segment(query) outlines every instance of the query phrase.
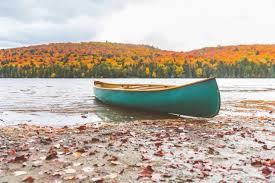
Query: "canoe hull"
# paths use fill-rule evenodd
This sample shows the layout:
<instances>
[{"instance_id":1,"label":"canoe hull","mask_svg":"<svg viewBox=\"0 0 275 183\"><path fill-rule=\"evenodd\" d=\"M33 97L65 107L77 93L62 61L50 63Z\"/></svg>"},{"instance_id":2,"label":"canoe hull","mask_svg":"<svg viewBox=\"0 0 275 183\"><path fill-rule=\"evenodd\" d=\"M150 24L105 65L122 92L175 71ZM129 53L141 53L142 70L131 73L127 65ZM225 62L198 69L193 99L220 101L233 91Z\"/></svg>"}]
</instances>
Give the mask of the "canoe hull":
<instances>
[{"instance_id":1,"label":"canoe hull","mask_svg":"<svg viewBox=\"0 0 275 183\"><path fill-rule=\"evenodd\" d=\"M107 89L95 87L94 88L95 97L104 103L114 105L131 108L138 108L138 109L154 111L164 113L172 113L190 116L199 117L212 117L218 114L220 107L220 95L218 87L215 78L205 81L177 88L167 90L155 91L136 91L114 90Z\"/></svg>"}]
</instances>

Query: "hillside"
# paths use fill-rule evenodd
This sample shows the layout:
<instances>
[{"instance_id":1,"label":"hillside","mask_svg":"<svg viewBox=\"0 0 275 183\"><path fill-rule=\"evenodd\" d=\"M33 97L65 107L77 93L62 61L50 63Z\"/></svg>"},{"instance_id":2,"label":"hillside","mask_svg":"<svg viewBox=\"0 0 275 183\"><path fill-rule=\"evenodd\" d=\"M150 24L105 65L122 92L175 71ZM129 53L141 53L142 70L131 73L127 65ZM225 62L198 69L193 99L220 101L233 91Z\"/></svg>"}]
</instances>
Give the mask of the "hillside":
<instances>
[{"instance_id":1,"label":"hillside","mask_svg":"<svg viewBox=\"0 0 275 183\"><path fill-rule=\"evenodd\" d=\"M122 44L116 43L89 42L85 43L59 43L18 48L0 50L0 77L209 77L213 76L220 77L275 77L275 45L246 45L204 48L187 52L177 52L161 50L145 45Z\"/></svg>"}]
</instances>

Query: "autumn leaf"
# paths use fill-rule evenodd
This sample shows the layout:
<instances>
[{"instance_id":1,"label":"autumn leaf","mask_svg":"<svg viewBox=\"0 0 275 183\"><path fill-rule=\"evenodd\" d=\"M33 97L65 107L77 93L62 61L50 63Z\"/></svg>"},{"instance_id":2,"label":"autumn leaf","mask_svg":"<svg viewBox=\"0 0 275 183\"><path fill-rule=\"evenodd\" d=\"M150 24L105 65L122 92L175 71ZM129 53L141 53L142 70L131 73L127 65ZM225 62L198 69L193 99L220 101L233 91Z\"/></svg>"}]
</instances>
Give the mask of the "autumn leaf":
<instances>
[{"instance_id":1,"label":"autumn leaf","mask_svg":"<svg viewBox=\"0 0 275 183\"><path fill-rule=\"evenodd\" d=\"M153 172L155 171L151 168L153 167L149 165L145 167L139 172L139 177L151 177Z\"/></svg>"},{"instance_id":2,"label":"autumn leaf","mask_svg":"<svg viewBox=\"0 0 275 183\"><path fill-rule=\"evenodd\" d=\"M87 128L87 126L86 125L82 125L76 128L81 131L88 129Z\"/></svg>"},{"instance_id":3,"label":"autumn leaf","mask_svg":"<svg viewBox=\"0 0 275 183\"><path fill-rule=\"evenodd\" d=\"M164 151L160 149L159 151L158 149L158 151L154 153L154 155L159 156L161 157L165 155L165 152Z\"/></svg>"},{"instance_id":4,"label":"autumn leaf","mask_svg":"<svg viewBox=\"0 0 275 183\"><path fill-rule=\"evenodd\" d=\"M34 178L32 176L28 176L24 178L23 177L22 182L33 183L34 182Z\"/></svg>"},{"instance_id":5,"label":"autumn leaf","mask_svg":"<svg viewBox=\"0 0 275 183\"><path fill-rule=\"evenodd\" d=\"M51 147L46 157L46 160L51 160L57 158L58 158L57 153L56 149L55 151L54 148Z\"/></svg>"},{"instance_id":6,"label":"autumn leaf","mask_svg":"<svg viewBox=\"0 0 275 183\"><path fill-rule=\"evenodd\" d=\"M264 162L264 166L265 165L270 167L275 165L275 159L269 159L271 160L267 160Z\"/></svg>"},{"instance_id":7,"label":"autumn leaf","mask_svg":"<svg viewBox=\"0 0 275 183\"><path fill-rule=\"evenodd\" d=\"M270 175L272 171L267 167L265 167L262 169L262 173L265 177L266 176Z\"/></svg>"}]
</instances>

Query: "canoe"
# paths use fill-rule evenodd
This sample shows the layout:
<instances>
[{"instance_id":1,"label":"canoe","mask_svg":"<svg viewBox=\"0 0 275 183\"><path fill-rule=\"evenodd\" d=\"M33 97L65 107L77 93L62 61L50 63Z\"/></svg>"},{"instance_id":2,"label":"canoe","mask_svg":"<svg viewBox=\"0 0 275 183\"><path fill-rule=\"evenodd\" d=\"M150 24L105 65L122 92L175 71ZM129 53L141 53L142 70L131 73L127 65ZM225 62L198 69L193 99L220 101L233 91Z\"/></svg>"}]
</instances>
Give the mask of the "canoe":
<instances>
[{"instance_id":1,"label":"canoe","mask_svg":"<svg viewBox=\"0 0 275 183\"><path fill-rule=\"evenodd\" d=\"M104 103L123 107L140 109L141 110L152 111L164 113L169 113L182 115L198 117L203 117L207 118L216 116L219 112L220 108L220 94L218 86L215 78L209 78L203 80L183 85L178 86L172 85L150 84L121 84L109 83L98 81L94 81L94 91L96 99L97 99Z\"/></svg>"}]
</instances>

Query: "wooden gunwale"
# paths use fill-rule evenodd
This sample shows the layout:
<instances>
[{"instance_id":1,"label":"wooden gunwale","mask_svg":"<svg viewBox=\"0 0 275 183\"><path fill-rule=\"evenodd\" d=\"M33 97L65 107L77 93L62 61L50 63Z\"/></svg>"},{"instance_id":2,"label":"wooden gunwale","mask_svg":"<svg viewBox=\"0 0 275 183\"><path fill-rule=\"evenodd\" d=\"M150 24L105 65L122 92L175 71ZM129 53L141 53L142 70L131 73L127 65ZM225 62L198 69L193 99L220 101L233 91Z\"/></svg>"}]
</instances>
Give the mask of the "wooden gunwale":
<instances>
[{"instance_id":1,"label":"wooden gunwale","mask_svg":"<svg viewBox=\"0 0 275 183\"><path fill-rule=\"evenodd\" d=\"M209 78L202 80L186 84L182 85L176 85L178 86L172 85L168 85L150 84L124 84L110 83L98 81L94 81L94 87L98 89L111 90L123 91L136 92L145 92L158 91L162 91L175 89L193 85L215 79L215 77L211 78ZM99 86L97 85L109 85L109 87ZM137 88L126 88L132 86L132 87L136 86ZM137 86L140 86L140 88L138 87ZM155 88L153 87L157 87L157 88ZM160 88L158 88L158 87L162 87Z\"/></svg>"}]
</instances>

